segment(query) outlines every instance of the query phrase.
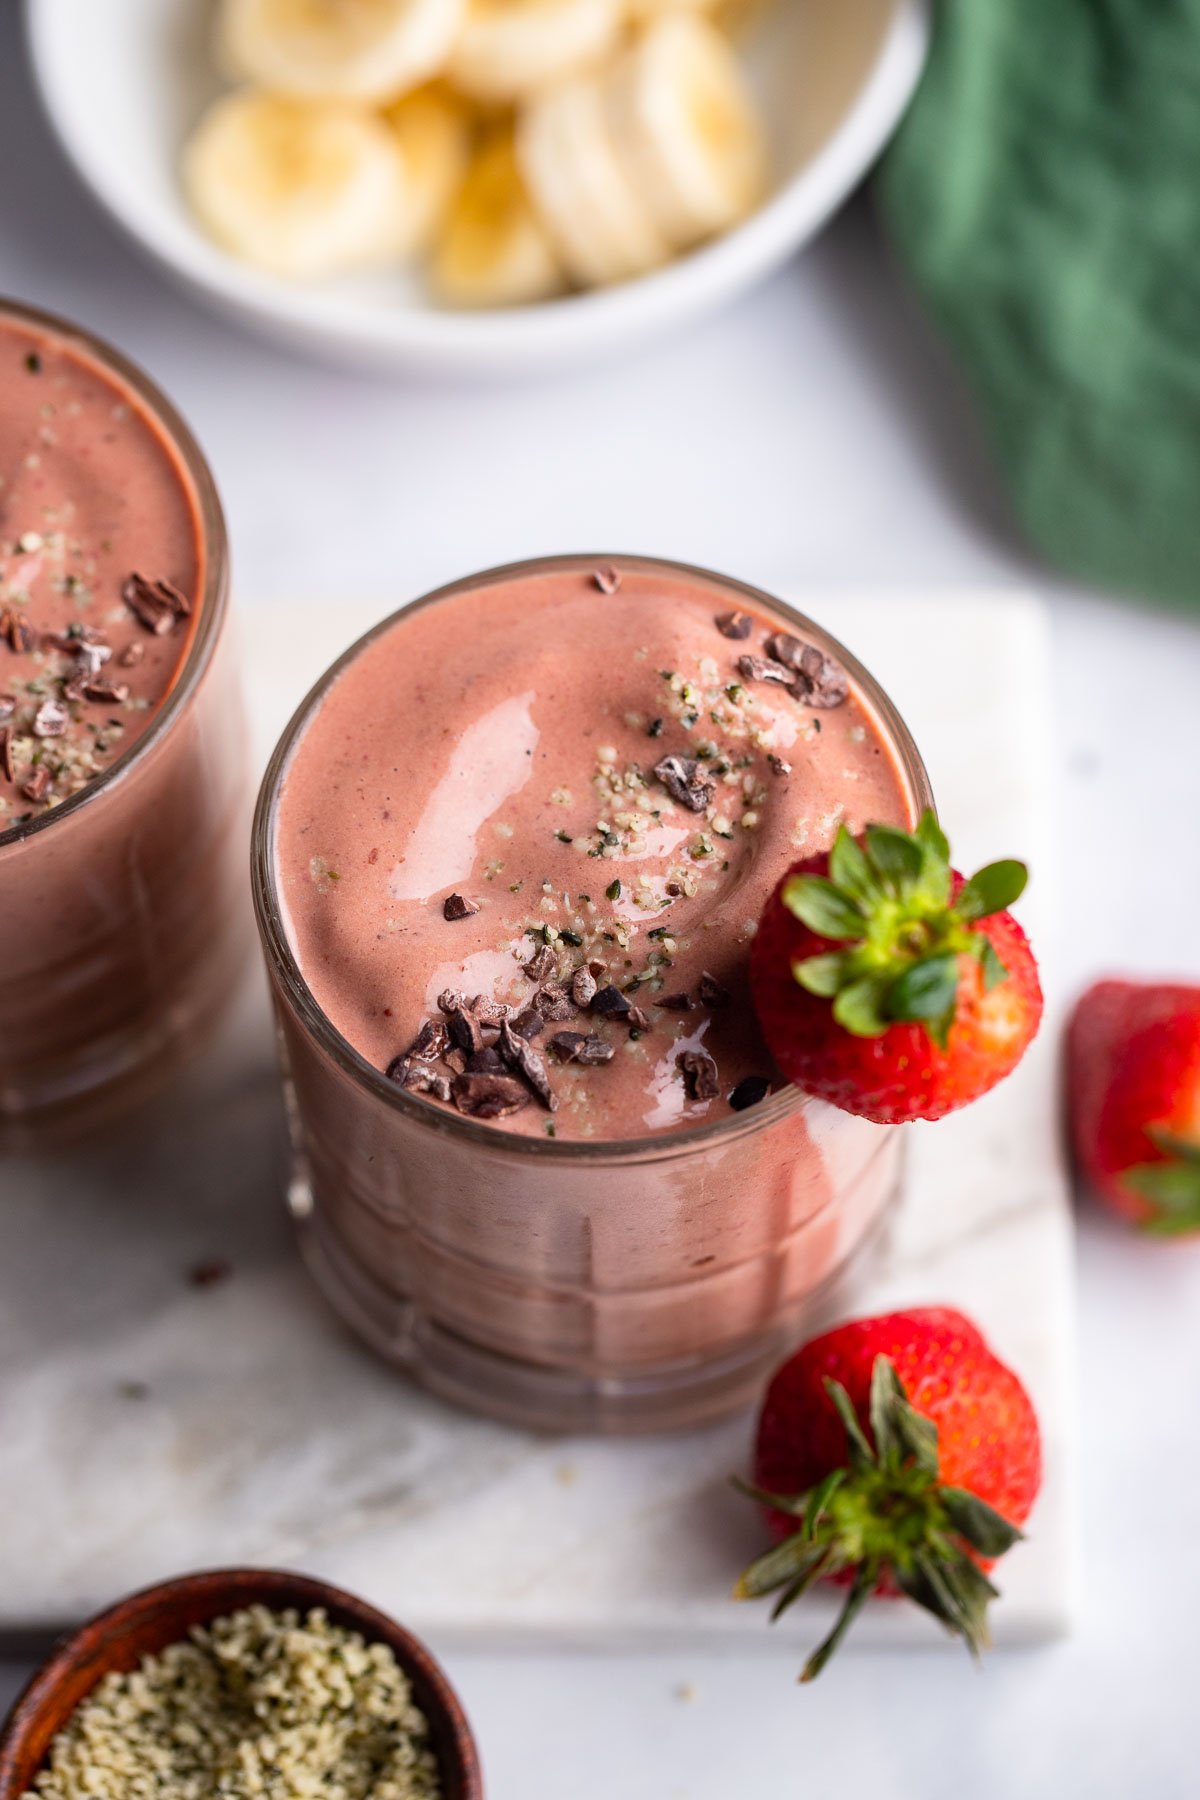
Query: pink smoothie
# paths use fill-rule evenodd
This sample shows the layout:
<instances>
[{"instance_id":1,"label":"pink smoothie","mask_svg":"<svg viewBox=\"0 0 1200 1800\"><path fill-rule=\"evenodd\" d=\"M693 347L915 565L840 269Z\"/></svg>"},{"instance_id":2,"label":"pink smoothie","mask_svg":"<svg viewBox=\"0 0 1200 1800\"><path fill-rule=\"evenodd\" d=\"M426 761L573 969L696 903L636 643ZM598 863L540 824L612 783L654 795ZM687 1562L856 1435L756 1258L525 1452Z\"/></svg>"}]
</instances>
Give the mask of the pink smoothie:
<instances>
[{"instance_id":1,"label":"pink smoothie","mask_svg":"<svg viewBox=\"0 0 1200 1800\"><path fill-rule=\"evenodd\" d=\"M0 832L61 803L94 779L142 735L176 679L195 628L201 569L198 520L176 456L148 411L112 374L59 338L9 322L0 333L0 753Z\"/></svg>"},{"instance_id":2,"label":"pink smoothie","mask_svg":"<svg viewBox=\"0 0 1200 1800\"><path fill-rule=\"evenodd\" d=\"M546 571L457 594L403 616L359 652L326 692L287 763L276 819L275 860L287 931L302 974L321 1010L362 1057L427 1103L528 1135L613 1141L665 1134L747 1110L780 1084L753 1017L747 979L750 938L772 887L795 858L828 846L840 823L912 822L914 803L879 723L853 680L760 606L744 615L683 575L632 569Z\"/></svg>"},{"instance_id":3,"label":"pink smoothie","mask_svg":"<svg viewBox=\"0 0 1200 1800\"><path fill-rule=\"evenodd\" d=\"M7 948L0 965L0 1145L38 1143L66 1128L105 1120L191 1052L228 992L242 953L244 746L235 675L223 635L227 572L221 509L200 453L166 403L139 374L65 323L0 304L0 897Z\"/></svg>"}]
</instances>

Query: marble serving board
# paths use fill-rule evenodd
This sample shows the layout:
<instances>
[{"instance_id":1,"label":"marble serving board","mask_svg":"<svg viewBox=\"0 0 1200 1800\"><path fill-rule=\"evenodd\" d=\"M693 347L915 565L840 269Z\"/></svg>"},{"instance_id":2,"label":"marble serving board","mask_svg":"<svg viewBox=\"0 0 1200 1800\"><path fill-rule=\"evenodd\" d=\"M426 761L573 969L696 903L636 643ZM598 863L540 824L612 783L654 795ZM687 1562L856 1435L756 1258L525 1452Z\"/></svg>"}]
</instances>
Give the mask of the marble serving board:
<instances>
[{"instance_id":1,"label":"marble serving board","mask_svg":"<svg viewBox=\"0 0 1200 1800\"><path fill-rule=\"evenodd\" d=\"M730 1490L728 1475L745 1468L753 1421L748 1414L691 1434L625 1442L535 1438L465 1416L422 1394L356 1344L327 1311L298 1262L280 1194L281 1126L264 991L255 974L221 1043L138 1130L55 1160L0 1165L0 1646L69 1623L128 1589L186 1569L236 1562L291 1565L347 1584L442 1644L520 1642L637 1647L816 1639L831 1604L816 1594L769 1635L763 1610L730 1601L731 1578L762 1543L753 1509ZM829 594L792 588L793 599L832 627L882 678L922 743L946 824L964 864L1022 850L1035 874L1023 911L1051 975L1048 1026L1018 1075L977 1107L938 1126L913 1129L906 1194L882 1236L824 1308L823 1319L911 1303L951 1303L972 1314L1032 1389L1044 1427L1046 1480L1027 1539L1004 1560L994 1631L998 1644L1042 1640L1068 1628L1075 1589L1072 1270L1068 1194L1059 1158L1055 1113L1054 866L1049 637L1043 609L1023 595ZM259 767L290 712L325 664L388 606L246 608L240 621ZM855 1630L852 1645L935 1646L947 1640L917 1609L878 1604Z\"/></svg>"}]
</instances>

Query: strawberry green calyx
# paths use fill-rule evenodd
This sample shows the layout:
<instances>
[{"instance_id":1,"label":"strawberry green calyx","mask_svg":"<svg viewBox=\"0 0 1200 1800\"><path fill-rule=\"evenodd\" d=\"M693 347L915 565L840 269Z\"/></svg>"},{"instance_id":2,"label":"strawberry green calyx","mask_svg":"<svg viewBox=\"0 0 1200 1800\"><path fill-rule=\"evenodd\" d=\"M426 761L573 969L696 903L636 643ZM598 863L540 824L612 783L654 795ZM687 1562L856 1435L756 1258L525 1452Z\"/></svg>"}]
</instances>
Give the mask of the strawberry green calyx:
<instances>
[{"instance_id":1,"label":"strawberry green calyx","mask_svg":"<svg viewBox=\"0 0 1200 1800\"><path fill-rule=\"evenodd\" d=\"M835 1021L852 1036L878 1037L896 1022L917 1022L944 1048L957 1003L961 956L978 961L986 991L996 987L1008 973L978 921L1008 908L1023 892L1029 874L1024 864L1010 859L985 866L955 892L949 845L932 811L927 809L913 833L891 826L868 824L861 843L843 825L829 855L829 876L796 875L783 886L782 902L810 931L842 947L792 963L793 976L809 993L832 1000Z\"/></svg>"},{"instance_id":2,"label":"strawberry green calyx","mask_svg":"<svg viewBox=\"0 0 1200 1800\"><path fill-rule=\"evenodd\" d=\"M750 1599L776 1594L773 1622L817 1580L832 1576L850 1577L849 1593L833 1628L805 1665L799 1680L809 1682L825 1667L869 1596L887 1578L961 1639L975 1658L988 1643L986 1610L997 1592L972 1553L992 1560L1005 1552L1024 1535L974 1493L940 1483L937 1426L912 1406L891 1359L880 1354L873 1363L870 1396L870 1438L865 1434L844 1386L827 1378L824 1386L846 1429L848 1461L804 1495L784 1497L738 1482L741 1492L799 1521L795 1533L750 1564L734 1588L735 1598Z\"/></svg>"},{"instance_id":3,"label":"strawberry green calyx","mask_svg":"<svg viewBox=\"0 0 1200 1800\"><path fill-rule=\"evenodd\" d=\"M1161 1127L1150 1126L1146 1134L1162 1155L1160 1160L1134 1166L1123 1173L1121 1179L1148 1203L1150 1209L1142 1221L1141 1229L1152 1235L1175 1236L1200 1231L1200 1143L1180 1137Z\"/></svg>"}]
</instances>

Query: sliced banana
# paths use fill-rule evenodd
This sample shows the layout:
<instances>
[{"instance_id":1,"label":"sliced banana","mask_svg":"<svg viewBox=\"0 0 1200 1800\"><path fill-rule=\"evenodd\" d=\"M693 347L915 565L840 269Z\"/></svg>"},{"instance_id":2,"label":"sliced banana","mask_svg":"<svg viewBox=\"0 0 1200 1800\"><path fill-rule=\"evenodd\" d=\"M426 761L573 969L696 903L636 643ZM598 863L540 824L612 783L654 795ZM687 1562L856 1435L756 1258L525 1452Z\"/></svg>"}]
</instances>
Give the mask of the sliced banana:
<instances>
[{"instance_id":1,"label":"sliced banana","mask_svg":"<svg viewBox=\"0 0 1200 1800\"><path fill-rule=\"evenodd\" d=\"M342 99L373 103L388 100L435 75L444 63L462 20L465 0L221 0L217 29L219 57L231 75L300 98Z\"/></svg>"},{"instance_id":2,"label":"sliced banana","mask_svg":"<svg viewBox=\"0 0 1200 1800\"><path fill-rule=\"evenodd\" d=\"M475 129L467 104L439 84L430 84L409 94L385 110L384 117L396 137L407 174L407 212L399 224L401 244L406 256L418 256L428 251L449 211L469 165Z\"/></svg>"},{"instance_id":3,"label":"sliced banana","mask_svg":"<svg viewBox=\"0 0 1200 1800\"><path fill-rule=\"evenodd\" d=\"M465 93L482 100L517 101L602 61L620 42L624 21L623 0L467 0L466 14L447 66L448 78Z\"/></svg>"},{"instance_id":4,"label":"sliced banana","mask_svg":"<svg viewBox=\"0 0 1200 1800\"><path fill-rule=\"evenodd\" d=\"M550 239L524 187L510 132L496 135L480 150L466 177L450 215L430 268L431 283L438 295L449 304L464 307L500 307L540 301L560 295L566 285L564 272Z\"/></svg>"},{"instance_id":5,"label":"sliced banana","mask_svg":"<svg viewBox=\"0 0 1200 1800\"><path fill-rule=\"evenodd\" d=\"M599 78L581 77L534 97L517 126L517 152L525 180L571 276L583 286L597 286L628 279L669 260L671 249L626 173L612 143Z\"/></svg>"},{"instance_id":6,"label":"sliced banana","mask_svg":"<svg viewBox=\"0 0 1200 1800\"><path fill-rule=\"evenodd\" d=\"M606 76L604 89L611 135L634 187L643 196L662 233L676 250L685 250L742 219L760 199L765 184L766 158L762 131L742 72L731 46L713 24L697 16L677 14L653 22Z\"/></svg>"},{"instance_id":7,"label":"sliced banana","mask_svg":"<svg viewBox=\"0 0 1200 1800\"><path fill-rule=\"evenodd\" d=\"M275 274L299 280L312 280L395 260L400 250L398 223L410 209L405 166L393 134L379 117L336 103L306 103L246 89L219 99L204 117L183 153L183 177L186 193L198 217L218 242L241 258Z\"/></svg>"}]
</instances>

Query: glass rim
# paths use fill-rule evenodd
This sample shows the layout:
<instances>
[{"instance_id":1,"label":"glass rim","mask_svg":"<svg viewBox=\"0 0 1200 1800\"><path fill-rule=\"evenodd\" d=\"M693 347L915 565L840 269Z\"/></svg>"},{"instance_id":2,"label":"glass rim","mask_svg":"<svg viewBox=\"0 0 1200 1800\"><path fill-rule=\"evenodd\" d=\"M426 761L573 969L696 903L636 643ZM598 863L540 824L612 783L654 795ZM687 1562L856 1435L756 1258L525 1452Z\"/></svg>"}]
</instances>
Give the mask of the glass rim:
<instances>
[{"instance_id":1,"label":"glass rim","mask_svg":"<svg viewBox=\"0 0 1200 1800\"><path fill-rule=\"evenodd\" d=\"M0 829L0 849L28 841L90 805L128 776L165 736L184 709L212 659L228 609L229 583L229 542L224 514L212 470L192 431L168 397L139 365L104 339L64 317L0 294L0 320L13 320L78 348L132 394L141 408L151 416L177 458L194 507L202 571L199 612L191 642L173 684L148 726L126 750L70 797L25 822Z\"/></svg>"},{"instance_id":2,"label":"glass rim","mask_svg":"<svg viewBox=\"0 0 1200 1800\"><path fill-rule=\"evenodd\" d=\"M607 552L542 556L501 565L449 582L399 607L362 633L317 679L295 709L274 748L258 790L251 837L251 889L257 927L272 981L279 983L308 1034L349 1079L413 1123L494 1152L542 1161L591 1162L666 1159L698 1148L733 1141L802 1112L812 1097L787 1084L754 1106L730 1116L661 1134L619 1139L561 1139L524 1137L438 1107L391 1082L337 1030L314 999L288 939L276 878L273 838L275 811L288 761L325 694L359 655L407 615L460 595L530 576L589 571L611 565L630 572L688 578L778 615L822 645L845 669L860 700L875 719L910 794L916 815L935 805L927 769L903 717L872 673L823 626L767 591L700 566L663 558Z\"/></svg>"}]
</instances>

